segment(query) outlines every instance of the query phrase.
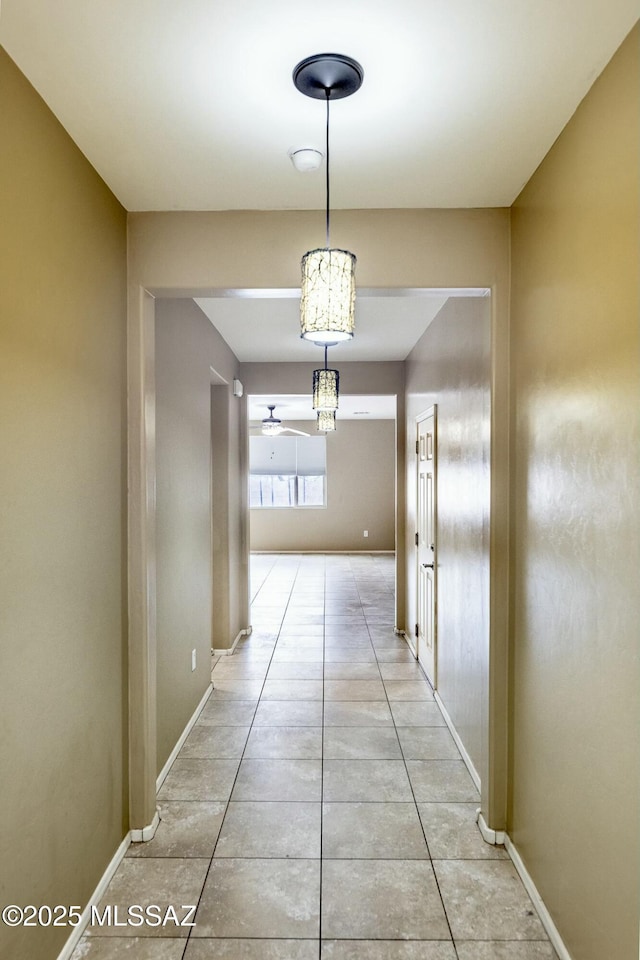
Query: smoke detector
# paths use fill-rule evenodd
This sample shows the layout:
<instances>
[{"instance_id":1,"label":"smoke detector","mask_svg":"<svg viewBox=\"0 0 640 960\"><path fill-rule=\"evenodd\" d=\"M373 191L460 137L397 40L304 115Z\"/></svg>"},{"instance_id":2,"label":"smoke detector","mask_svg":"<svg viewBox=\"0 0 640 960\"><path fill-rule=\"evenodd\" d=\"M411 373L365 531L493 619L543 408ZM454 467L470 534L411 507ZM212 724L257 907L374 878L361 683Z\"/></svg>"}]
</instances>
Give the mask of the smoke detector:
<instances>
[{"instance_id":1,"label":"smoke detector","mask_svg":"<svg viewBox=\"0 0 640 960\"><path fill-rule=\"evenodd\" d=\"M325 155L319 149L309 147L303 148L292 148L287 152L295 168L300 172L312 172L318 170L321 165Z\"/></svg>"}]
</instances>

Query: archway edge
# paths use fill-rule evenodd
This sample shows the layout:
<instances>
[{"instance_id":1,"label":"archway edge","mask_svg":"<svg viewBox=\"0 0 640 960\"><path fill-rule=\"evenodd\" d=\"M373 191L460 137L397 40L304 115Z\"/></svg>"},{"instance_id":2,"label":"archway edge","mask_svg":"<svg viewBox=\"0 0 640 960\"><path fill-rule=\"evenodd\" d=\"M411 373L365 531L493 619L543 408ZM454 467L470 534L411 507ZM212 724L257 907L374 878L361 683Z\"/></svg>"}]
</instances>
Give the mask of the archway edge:
<instances>
[{"instance_id":1,"label":"archway edge","mask_svg":"<svg viewBox=\"0 0 640 960\"><path fill-rule=\"evenodd\" d=\"M300 256L318 242L322 219L316 211L228 211L128 214L128 448L129 479L128 538L130 802L130 828L143 830L155 816L156 755L155 678L155 393L154 359L155 297L207 295L207 291L230 291L298 288ZM492 290L492 392L490 618L484 760L482 767L482 807L487 825L498 831L505 828L507 787L509 574L509 210L503 208L478 210L383 210L335 211L333 228L335 242L358 253L358 284L365 288L397 290ZM400 485L398 510L405 508Z\"/></svg>"}]
</instances>

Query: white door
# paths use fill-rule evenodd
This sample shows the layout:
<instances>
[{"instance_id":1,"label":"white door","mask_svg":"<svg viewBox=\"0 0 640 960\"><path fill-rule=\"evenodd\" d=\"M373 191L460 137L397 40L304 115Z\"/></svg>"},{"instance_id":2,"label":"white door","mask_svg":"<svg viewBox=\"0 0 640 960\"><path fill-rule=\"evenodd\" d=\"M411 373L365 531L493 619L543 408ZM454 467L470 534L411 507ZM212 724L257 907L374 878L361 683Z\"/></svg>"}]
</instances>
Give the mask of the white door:
<instances>
[{"instance_id":1,"label":"white door","mask_svg":"<svg viewBox=\"0 0 640 960\"><path fill-rule=\"evenodd\" d=\"M417 605L415 630L418 658L435 689L437 679L436 644L436 409L435 405L417 419L417 511L416 553L417 565Z\"/></svg>"}]
</instances>

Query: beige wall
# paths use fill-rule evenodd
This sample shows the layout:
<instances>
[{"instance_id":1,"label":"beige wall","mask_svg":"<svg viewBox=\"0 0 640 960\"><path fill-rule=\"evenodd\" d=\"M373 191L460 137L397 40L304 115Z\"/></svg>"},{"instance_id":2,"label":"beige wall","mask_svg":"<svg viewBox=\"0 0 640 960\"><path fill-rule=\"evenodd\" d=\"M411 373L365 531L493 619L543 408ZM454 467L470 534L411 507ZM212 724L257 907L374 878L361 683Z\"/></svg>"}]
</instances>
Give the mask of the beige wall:
<instances>
[{"instance_id":1,"label":"beige wall","mask_svg":"<svg viewBox=\"0 0 640 960\"><path fill-rule=\"evenodd\" d=\"M237 366L236 358L199 308L190 300L159 301L156 316L157 579L157 766L160 771L210 682L210 647L230 646L239 629L239 612L229 600L230 534L229 486L239 486L238 468L230 475L234 458L238 460L237 400L232 395L232 382ZM212 381L227 380L227 385L213 386L214 414L212 419ZM191 652L196 649L196 671L191 671ZM212 446L214 474L214 497L212 503ZM214 576L216 604L212 610ZM247 627L246 615L241 627Z\"/></svg>"},{"instance_id":2,"label":"beige wall","mask_svg":"<svg viewBox=\"0 0 640 960\"><path fill-rule=\"evenodd\" d=\"M0 160L0 482L2 566L0 581L1 636L0 641L0 767L2 771L0 833L0 901L21 904L85 904L127 830L126 773L126 639L124 535L126 485L124 448L126 216L118 203L8 57L0 49L0 114L2 121ZM0 954L12 960L52 960L66 940L69 928L14 929L0 926Z\"/></svg>"},{"instance_id":3,"label":"beige wall","mask_svg":"<svg viewBox=\"0 0 640 960\"><path fill-rule=\"evenodd\" d=\"M395 550L395 420L345 420L338 417L337 431L327 434L327 503L325 509L252 509L250 515L250 541L252 550L312 551ZM300 421L286 425L316 435L315 421ZM368 539L363 536L363 530L368 530Z\"/></svg>"},{"instance_id":4,"label":"beige wall","mask_svg":"<svg viewBox=\"0 0 640 960\"><path fill-rule=\"evenodd\" d=\"M133 213L129 215L130 279L133 285L141 284L165 297L180 294L205 295L209 290L245 288L297 288L300 282L300 257L314 242L321 243L324 235L324 219L317 211L228 211L202 212ZM508 243L509 214L507 209L447 210L337 210L332 213L332 239L336 246L345 247L357 253L357 285L372 287L497 287L499 296L498 310L507 309L509 276Z\"/></svg>"},{"instance_id":5,"label":"beige wall","mask_svg":"<svg viewBox=\"0 0 640 960\"><path fill-rule=\"evenodd\" d=\"M406 387L407 435L407 611L415 623L417 571L413 540L416 529L416 417L437 403L437 603L438 607L437 690L483 782L488 776L486 749L488 702L489 628L490 393L490 370L491 301L487 298L450 298L407 358Z\"/></svg>"},{"instance_id":6,"label":"beige wall","mask_svg":"<svg viewBox=\"0 0 640 960\"><path fill-rule=\"evenodd\" d=\"M639 704L638 675L640 596L638 587L639 245L638 189L640 121L639 30L635 29L588 95L513 207L513 355L514 435L516 464L512 768L511 835L575 960L635 960L638 955L638 808Z\"/></svg>"}]
</instances>

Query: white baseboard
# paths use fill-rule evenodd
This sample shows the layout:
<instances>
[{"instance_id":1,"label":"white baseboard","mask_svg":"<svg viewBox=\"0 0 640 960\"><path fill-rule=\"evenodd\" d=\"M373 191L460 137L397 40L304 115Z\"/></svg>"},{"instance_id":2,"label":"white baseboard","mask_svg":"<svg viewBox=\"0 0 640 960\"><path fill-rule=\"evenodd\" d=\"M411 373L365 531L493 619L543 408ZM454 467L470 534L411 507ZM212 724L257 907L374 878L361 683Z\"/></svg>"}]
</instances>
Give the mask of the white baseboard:
<instances>
[{"instance_id":1,"label":"white baseboard","mask_svg":"<svg viewBox=\"0 0 640 960\"><path fill-rule=\"evenodd\" d=\"M476 810L476 821L484 841L492 845L505 845L506 837L506 833L503 831L497 831L489 827L480 809Z\"/></svg>"},{"instance_id":2,"label":"white baseboard","mask_svg":"<svg viewBox=\"0 0 640 960\"><path fill-rule=\"evenodd\" d=\"M82 913L78 925L73 930L58 956L57 960L70 960L72 954L90 922L92 907L97 905L104 895L109 884L126 853L132 841L143 842L152 839L160 821L157 809L151 824L139 830L133 830L127 833L105 871ZM185 728L157 779L156 789L159 790L167 775L172 764L188 736L214 687L210 684Z\"/></svg>"},{"instance_id":3,"label":"white baseboard","mask_svg":"<svg viewBox=\"0 0 640 960\"><path fill-rule=\"evenodd\" d=\"M69 960L72 954L85 931L91 918L92 907L97 905L104 895L109 884L126 853L131 843L131 834L127 833L105 871L82 913L78 925L74 927L70 935L58 956L58 960Z\"/></svg>"},{"instance_id":4,"label":"white baseboard","mask_svg":"<svg viewBox=\"0 0 640 960\"><path fill-rule=\"evenodd\" d=\"M480 809L477 809L476 819L483 839L488 843L494 845L503 845L510 857L536 910L550 941L558 956L559 960L572 960L571 956L564 943L556 926L520 856L509 836L505 831L497 831L489 827ZM438 693L434 691L434 697L439 706L449 730L461 754L463 760L477 788L480 792L481 784L480 778L470 757L463 745L452 721Z\"/></svg>"},{"instance_id":5,"label":"white baseboard","mask_svg":"<svg viewBox=\"0 0 640 960\"><path fill-rule=\"evenodd\" d=\"M157 778L156 785L156 792L158 792L167 776L172 765L188 736L213 689L213 685L211 683L207 688L201 700L184 729L160 773Z\"/></svg>"},{"instance_id":6,"label":"white baseboard","mask_svg":"<svg viewBox=\"0 0 640 960\"><path fill-rule=\"evenodd\" d=\"M535 884L524 864L516 848L508 834L505 834L504 845L529 895L538 914L542 924L546 931L550 941L558 956L559 960L572 960L571 956L565 945L557 928L539 893Z\"/></svg>"},{"instance_id":7,"label":"white baseboard","mask_svg":"<svg viewBox=\"0 0 640 960\"><path fill-rule=\"evenodd\" d=\"M537 912L541 922L560 960L572 960L570 955L542 899L515 846L506 832L494 830L488 826L480 809L478 809L476 819L483 838L487 843L494 845L503 845L510 857Z\"/></svg>"},{"instance_id":8,"label":"white baseboard","mask_svg":"<svg viewBox=\"0 0 640 960\"><path fill-rule=\"evenodd\" d=\"M416 659L418 659L416 650L407 632L396 627L394 627L394 634L400 638L404 639L411 652Z\"/></svg>"},{"instance_id":9,"label":"white baseboard","mask_svg":"<svg viewBox=\"0 0 640 960\"><path fill-rule=\"evenodd\" d=\"M156 809L154 816L150 824L141 829L133 829L130 831L131 837L131 842L147 842L153 839L160 822L159 811Z\"/></svg>"},{"instance_id":10,"label":"white baseboard","mask_svg":"<svg viewBox=\"0 0 640 960\"><path fill-rule=\"evenodd\" d=\"M229 648L212 648L212 655L219 656L227 656L233 654L239 641L245 636L249 636L252 632L252 627L250 627L240 630L232 644Z\"/></svg>"},{"instance_id":11,"label":"white baseboard","mask_svg":"<svg viewBox=\"0 0 640 960\"><path fill-rule=\"evenodd\" d=\"M451 719L437 691L434 691L434 697L441 711L446 724L453 738L472 779L479 792L481 789L481 783L479 775L466 749L463 744Z\"/></svg>"}]
</instances>

